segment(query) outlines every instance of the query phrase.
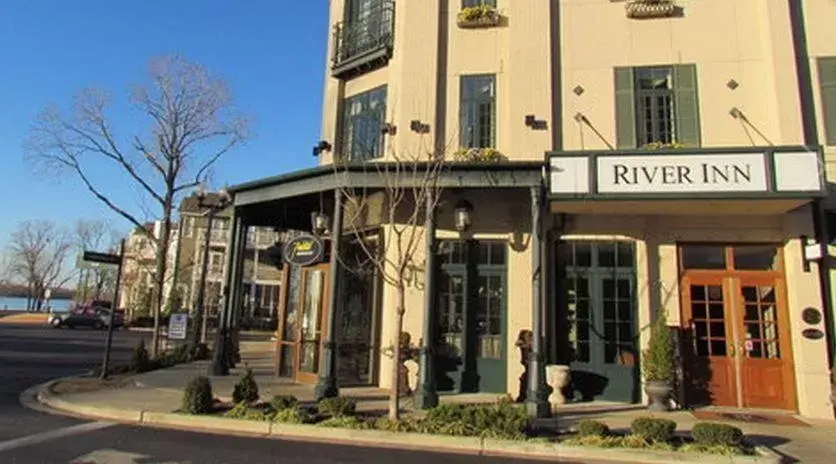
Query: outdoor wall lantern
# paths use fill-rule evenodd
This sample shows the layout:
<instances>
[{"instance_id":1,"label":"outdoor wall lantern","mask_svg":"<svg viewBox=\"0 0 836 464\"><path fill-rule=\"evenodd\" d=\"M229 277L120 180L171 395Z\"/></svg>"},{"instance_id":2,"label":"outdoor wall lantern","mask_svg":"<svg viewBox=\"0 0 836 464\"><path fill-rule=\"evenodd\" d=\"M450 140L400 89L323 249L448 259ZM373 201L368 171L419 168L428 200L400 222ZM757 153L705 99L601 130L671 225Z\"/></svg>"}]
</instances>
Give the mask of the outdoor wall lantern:
<instances>
[{"instance_id":1,"label":"outdoor wall lantern","mask_svg":"<svg viewBox=\"0 0 836 464\"><path fill-rule=\"evenodd\" d=\"M328 228L329 217L325 213L318 211L311 213L312 229L315 235L323 235Z\"/></svg>"},{"instance_id":2,"label":"outdoor wall lantern","mask_svg":"<svg viewBox=\"0 0 836 464\"><path fill-rule=\"evenodd\" d=\"M328 141L322 140L319 143L314 146L313 151L313 156L319 156L322 152L326 151L330 151L332 148L332 146Z\"/></svg>"},{"instance_id":3,"label":"outdoor wall lantern","mask_svg":"<svg viewBox=\"0 0 836 464\"><path fill-rule=\"evenodd\" d=\"M464 232L468 230L472 223L472 217L473 207L471 203L463 199L457 202L454 211L454 224L457 231Z\"/></svg>"}]
</instances>

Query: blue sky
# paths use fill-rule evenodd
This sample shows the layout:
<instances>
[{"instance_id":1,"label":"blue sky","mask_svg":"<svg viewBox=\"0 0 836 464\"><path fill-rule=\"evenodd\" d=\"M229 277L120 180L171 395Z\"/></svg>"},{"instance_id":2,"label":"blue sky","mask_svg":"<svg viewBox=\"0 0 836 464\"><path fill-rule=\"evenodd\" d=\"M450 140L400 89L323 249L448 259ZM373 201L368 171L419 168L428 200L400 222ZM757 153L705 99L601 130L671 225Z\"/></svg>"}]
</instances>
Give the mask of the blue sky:
<instances>
[{"instance_id":1,"label":"blue sky","mask_svg":"<svg viewBox=\"0 0 836 464\"><path fill-rule=\"evenodd\" d=\"M62 181L36 174L24 160L23 145L35 116L49 103L67 107L76 91L91 86L109 90L115 99L125 102L132 85L143 82L150 58L175 53L201 64L227 80L234 94L236 108L252 118L252 138L221 161L215 169L215 188L314 165L311 149L318 139L324 72L326 68L327 2L322 0L153 0L131 1L81 0L1 0L0 9L0 193L4 206L0 229L0 250L5 247L9 233L24 219L50 219L69 226L78 218L101 218L126 231L130 225L91 197L75 178L69 177ZM127 182L117 181L105 188L120 204L141 215L139 195ZM114 126L122 134L142 133L143 127L125 113L113 113ZM117 171L102 170L99 177L119 179Z\"/></svg>"}]
</instances>

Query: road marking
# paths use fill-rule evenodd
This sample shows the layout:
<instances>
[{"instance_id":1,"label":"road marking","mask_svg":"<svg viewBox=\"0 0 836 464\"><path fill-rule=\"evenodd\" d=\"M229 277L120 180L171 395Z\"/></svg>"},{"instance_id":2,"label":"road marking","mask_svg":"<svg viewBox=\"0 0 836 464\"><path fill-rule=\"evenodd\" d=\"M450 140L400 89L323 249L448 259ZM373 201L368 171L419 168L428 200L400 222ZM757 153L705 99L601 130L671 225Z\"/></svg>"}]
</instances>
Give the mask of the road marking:
<instances>
[{"instance_id":1,"label":"road marking","mask_svg":"<svg viewBox=\"0 0 836 464\"><path fill-rule=\"evenodd\" d=\"M136 464L140 463L151 464L190 464L190 461L182 462L158 462L150 460L148 455L122 451L113 449L100 449L84 455L73 460L68 464Z\"/></svg>"},{"instance_id":2,"label":"road marking","mask_svg":"<svg viewBox=\"0 0 836 464\"><path fill-rule=\"evenodd\" d=\"M116 425L114 422L99 421L95 422L91 422L34 434L18 438L0 442L0 452L3 452L22 447L70 436L99 430Z\"/></svg>"}]
</instances>

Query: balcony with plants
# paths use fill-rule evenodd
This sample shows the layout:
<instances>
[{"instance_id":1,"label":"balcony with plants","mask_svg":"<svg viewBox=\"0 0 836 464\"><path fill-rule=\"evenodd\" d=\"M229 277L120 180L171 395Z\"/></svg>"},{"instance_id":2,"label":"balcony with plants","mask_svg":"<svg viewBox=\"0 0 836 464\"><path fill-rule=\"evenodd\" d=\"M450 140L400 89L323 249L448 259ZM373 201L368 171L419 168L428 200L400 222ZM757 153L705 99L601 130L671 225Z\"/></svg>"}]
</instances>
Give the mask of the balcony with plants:
<instances>
[{"instance_id":1,"label":"balcony with plants","mask_svg":"<svg viewBox=\"0 0 836 464\"><path fill-rule=\"evenodd\" d=\"M334 26L333 37L332 75L337 78L347 79L383 66L387 64L393 53L394 35L394 2L390 0L383 0L374 4L366 10L356 19L339 22Z\"/></svg>"}]
</instances>

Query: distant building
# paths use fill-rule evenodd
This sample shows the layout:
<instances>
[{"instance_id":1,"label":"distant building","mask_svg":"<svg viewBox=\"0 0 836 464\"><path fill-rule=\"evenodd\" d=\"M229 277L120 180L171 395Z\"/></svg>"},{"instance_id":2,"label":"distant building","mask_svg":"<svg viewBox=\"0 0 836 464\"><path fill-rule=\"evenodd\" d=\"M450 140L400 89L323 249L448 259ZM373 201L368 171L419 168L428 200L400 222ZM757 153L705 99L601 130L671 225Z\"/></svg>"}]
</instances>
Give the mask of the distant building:
<instances>
[{"instance_id":1,"label":"distant building","mask_svg":"<svg viewBox=\"0 0 836 464\"><path fill-rule=\"evenodd\" d=\"M182 201L179 208L179 220L172 225L164 292L167 310L187 310L191 312L197 308L200 282L203 265L203 253L208 222L207 209L201 206L196 195L191 195ZM281 270L268 261L264 250L277 243L278 235L272 228L252 228L248 235L243 277L245 285L242 314L246 324L262 327L271 327L275 325L276 311L281 284ZM145 312L149 295L153 296L156 248L153 241L141 230L133 230L126 242L126 262L120 304L133 314ZM211 317L217 315L222 299L222 284L226 269L230 213L226 210L216 213L210 233L208 261L204 299L207 314ZM146 230L159 237L160 221L146 224ZM207 199L211 202L214 194L208 194Z\"/></svg>"}]
</instances>

